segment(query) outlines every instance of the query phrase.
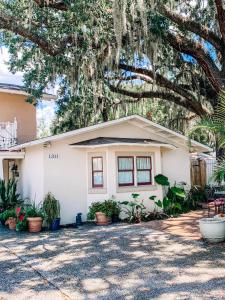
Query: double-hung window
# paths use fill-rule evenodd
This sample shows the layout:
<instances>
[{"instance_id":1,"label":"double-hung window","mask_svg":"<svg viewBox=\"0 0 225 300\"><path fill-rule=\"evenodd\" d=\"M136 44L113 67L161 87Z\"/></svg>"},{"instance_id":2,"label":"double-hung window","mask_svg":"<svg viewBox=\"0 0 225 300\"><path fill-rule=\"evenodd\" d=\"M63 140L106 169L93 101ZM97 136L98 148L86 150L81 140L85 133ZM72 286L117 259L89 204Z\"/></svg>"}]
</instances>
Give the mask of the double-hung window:
<instances>
[{"instance_id":1,"label":"double-hung window","mask_svg":"<svg viewBox=\"0 0 225 300\"><path fill-rule=\"evenodd\" d=\"M152 164L151 157L149 156L126 156L121 157L118 157L118 183L119 187L132 186L151 185L152 183Z\"/></svg>"},{"instance_id":2,"label":"double-hung window","mask_svg":"<svg viewBox=\"0 0 225 300\"><path fill-rule=\"evenodd\" d=\"M151 172L152 174L151 161L151 157L136 157L137 178L137 185L149 185L152 183Z\"/></svg>"},{"instance_id":3,"label":"double-hung window","mask_svg":"<svg viewBox=\"0 0 225 300\"><path fill-rule=\"evenodd\" d=\"M119 186L133 186L134 184L134 157L118 157L118 180Z\"/></svg>"},{"instance_id":4,"label":"double-hung window","mask_svg":"<svg viewBox=\"0 0 225 300\"><path fill-rule=\"evenodd\" d=\"M95 188L99 188L103 187L103 157L92 157L92 187Z\"/></svg>"}]
</instances>

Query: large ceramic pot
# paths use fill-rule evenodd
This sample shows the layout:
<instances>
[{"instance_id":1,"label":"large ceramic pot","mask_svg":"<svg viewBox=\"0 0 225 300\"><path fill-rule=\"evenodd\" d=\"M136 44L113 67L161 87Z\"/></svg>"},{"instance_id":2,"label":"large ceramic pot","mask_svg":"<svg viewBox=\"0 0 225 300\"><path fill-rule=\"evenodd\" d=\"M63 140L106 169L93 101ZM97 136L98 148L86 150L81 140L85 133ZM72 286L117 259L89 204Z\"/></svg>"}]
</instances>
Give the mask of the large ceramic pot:
<instances>
[{"instance_id":1,"label":"large ceramic pot","mask_svg":"<svg viewBox=\"0 0 225 300\"><path fill-rule=\"evenodd\" d=\"M204 239L208 240L210 242L214 243L221 242L225 240L225 221L224 219L214 218L204 218L199 221L200 231Z\"/></svg>"},{"instance_id":2,"label":"large ceramic pot","mask_svg":"<svg viewBox=\"0 0 225 300\"><path fill-rule=\"evenodd\" d=\"M95 223L98 225L108 225L110 222L110 220L104 213L100 212L96 212L95 214L97 222Z\"/></svg>"},{"instance_id":3,"label":"large ceramic pot","mask_svg":"<svg viewBox=\"0 0 225 300\"><path fill-rule=\"evenodd\" d=\"M29 217L28 219L27 217L28 223L28 228L29 232L33 233L40 232L42 228L42 224L43 220L41 217Z\"/></svg>"},{"instance_id":4,"label":"large ceramic pot","mask_svg":"<svg viewBox=\"0 0 225 300\"><path fill-rule=\"evenodd\" d=\"M16 218L10 217L9 217L7 221L8 222L6 222L9 227L9 229L14 230L16 229Z\"/></svg>"}]
</instances>

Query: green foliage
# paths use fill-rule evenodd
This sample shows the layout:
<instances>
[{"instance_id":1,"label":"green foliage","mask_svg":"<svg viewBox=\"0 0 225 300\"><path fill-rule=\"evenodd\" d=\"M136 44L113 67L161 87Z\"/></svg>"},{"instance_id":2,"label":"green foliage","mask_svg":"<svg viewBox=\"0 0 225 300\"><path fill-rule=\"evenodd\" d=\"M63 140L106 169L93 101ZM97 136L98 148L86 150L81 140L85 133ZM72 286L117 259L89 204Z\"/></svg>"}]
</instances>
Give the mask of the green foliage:
<instances>
[{"instance_id":1,"label":"green foliage","mask_svg":"<svg viewBox=\"0 0 225 300\"><path fill-rule=\"evenodd\" d=\"M161 174L159 174L155 176L155 182L160 185L165 186L169 186L169 184L168 177L165 176Z\"/></svg>"},{"instance_id":2,"label":"green foliage","mask_svg":"<svg viewBox=\"0 0 225 300\"><path fill-rule=\"evenodd\" d=\"M122 207L122 211L127 215L127 219L129 223L137 223L141 222L142 218L143 214L144 216L144 210L145 212L146 208L143 203L143 201L139 201L139 194L134 194L133 192L132 196L133 200L131 201L125 201L119 202Z\"/></svg>"},{"instance_id":3,"label":"green foliage","mask_svg":"<svg viewBox=\"0 0 225 300\"><path fill-rule=\"evenodd\" d=\"M36 205L35 202L34 202L27 206L27 207L25 211L25 217L26 219L30 217L32 218L33 217L40 217L44 219L46 217L42 207L40 206L42 205Z\"/></svg>"},{"instance_id":4,"label":"green foliage","mask_svg":"<svg viewBox=\"0 0 225 300\"><path fill-rule=\"evenodd\" d=\"M154 201L156 206L163 210L166 215L173 216L185 212L187 212L192 209L196 209L198 200L197 201L197 196L198 195L194 194L194 189L192 189L187 193L184 189L183 187L175 186L170 187L170 182L169 184L168 178L160 174L159 177L155 176L161 180L158 180L158 184L162 183L161 185L164 187L168 187L167 189L166 196L164 196L162 200L158 199L154 196L149 197L149 199Z\"/></svg>"},{"instance_id":5,"label":"green foliage","mask_svg":"<svg viewBox=\"0 0 225 300\"><path fill-rule=\"evenodd\" d=\"M0 219L4 221L8 221L6 220L10 217L16 218L16 215L15 208L11 208L13 209L8 209L4 210L1 214L0 212Z\"/></svg>"},{"instance_id":6,"label":"green foliage","mask_svg":"<svg viewBox=\"0 0 225 300\"><path fill-rule=\"evenodd\" d=\"M0 207L3 207L1 208L6 209L21 205L23 201L22 200L19 193L17 193L17 182L15 179L11 179L7 182L3 180L0 180Z\"/></svg>"},{"instance_id":7,"label":"green foliage","mask_svg":"<svg viewBox=\"0 0 225 300\"><path fill-rule=\"evenodd\" d=\"M201 1L184 1L145 1L117 0L113 1L101 0L62 1L68 6L66 10L51 8L52 1L45 1L45 5L37 5L37 1L19 0L1 1L2 24L1 41L2 46L6 46L10 54L10 68L12 72L24 71L24 80L27 92L31 94L28 100L36 103L48 85L57 83L60 87L60 94L65 96L60 98L59 108L54 126L54 132L60 132L101 121L106 110L109 118L137 112L145 116L150 111L154 119L158 115L152 107L147 107L141 97L135 97L131 100L126 94L121 97L107 97L106 88L111 84L129 91L139 88L139 91L155 91L163 93L170 104L160 104L158 111L163 112L160 119L164 125L183 131L187 126L189 119L193 120L193 113L190 117L188 110L205 103L210 108L217 96L209 81L212 80L203 71L199 61L184 60L178 47L171 47L167 34L173 26L178 41L185 37L190 38L190 45L196 41L196 34L187 29L183 23L179 25L174 22L160 10L161 4L165 4L170 8L191 19L204 26L214 28L216 32L219 28L215 12L215 7L210 0L205 6L200 6ZM117 68L119 61L132 66L142 66L148 64L146 69L153 70L153 80L146 75L138 80L130 80L130 73ZM166 80L172 81L166 87L158 84L156 75L164 76ZM199 38L198 41L204 49L206 45L205 39ZM167 91L175 85L176 87L171 94ZM154 101L152 97L146 99L148 103ZM189 105L191 98L196 105ZM182 109L177 106L177 102L183 105ZM196 53L195 49L189 49L189 55L192 50ZM176 96L175 101L172 96ZM90 83L92 87L90 92Z\"/></svg>"},{"instance_id":8,"label":"green foliage","mask_svg":"<svg viewBox=\"0 0 225 300\"><path fill-rule=\"evenodd\" d=\"M87 217L88 220L94 220L95 218L95 213L97 212L101 212L105 214L108 218L112 218L113 215L118 216L119 216L120 210L120 209L117 202L113 200L106 200L103 202L93 202L89 208L89 211Z\"/></svg>"},{"instance_id":9,"label":"green foliage","mask_svg":"<svg viewBox=\"0 0 225 300\"><path fill-rule=\"evenodd\" d=\"M16 227L16 231L27 231L28 227L28 223L26 218L22 221L17 222Z\"/></svg>"},{"instance_id":10,"label":"green foliage","mask_svg":"<svg viewBox=\"0 0 225 300\"><path fill-rule=\"evenodd\" d=\"M55 219L60 217L60 205L58 200L56 200L54 196L50 193L48 193L45 197L43 203L43 211L46 217L46 221L48 226L50 227L50 226Z\"/></svg>"},{"instance_id":11,"label":"green foliage","mask_svg":"<svg viewBox=\"0 0 225 300\"><path fill-rule=\"evenodd\" d=\"M213 176L214 180L219 183L225 182L225 157L220 157L222 158L218 159L217 165L215 166Z\"/></svg>"}]
</instances>

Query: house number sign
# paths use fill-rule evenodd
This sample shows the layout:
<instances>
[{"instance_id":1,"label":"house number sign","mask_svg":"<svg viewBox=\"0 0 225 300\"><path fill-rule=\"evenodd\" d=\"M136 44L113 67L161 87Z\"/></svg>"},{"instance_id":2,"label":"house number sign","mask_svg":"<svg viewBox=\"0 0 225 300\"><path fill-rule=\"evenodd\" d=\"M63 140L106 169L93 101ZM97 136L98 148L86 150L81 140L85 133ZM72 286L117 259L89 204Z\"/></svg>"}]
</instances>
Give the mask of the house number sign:
<instances>
[{"instance_id":1,"label":"house number sign","mask_svg":"<svg viewBox=\"0 0 225 300\"><path fill-rule=\"evenodd\" d=\"M59 158L59 154L51 153L49 155L49 159L58 159Z\"/></svg>"}]
</instances>

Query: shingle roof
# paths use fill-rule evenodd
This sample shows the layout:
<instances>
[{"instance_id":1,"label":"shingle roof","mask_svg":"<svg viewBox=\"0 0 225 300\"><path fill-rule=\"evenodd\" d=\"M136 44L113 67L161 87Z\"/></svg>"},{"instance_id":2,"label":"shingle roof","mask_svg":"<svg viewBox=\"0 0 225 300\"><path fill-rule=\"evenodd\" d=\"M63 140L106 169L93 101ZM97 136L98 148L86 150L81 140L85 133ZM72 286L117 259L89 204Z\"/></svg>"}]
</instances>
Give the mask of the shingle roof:
<instances>
[{"instance_id":1,"label":"shingle roof","mask_svg":"<svg viewBox=\"0 0 225 300\"><path fill-rule=\"evenodd\" d=\"M130 138L124 138L106 137L99 137L97 138L91 139L83 141L76 143L70 144L70 146L94 146L99 145L118 144L118 143L123 144L146 144L156 143L159 144L167 144L167 143L155 140L149 139Z\"/></svg>"},{"instance_id":2,"label":"shingle roof","mask_svg":"<svg viewBox=\"0 0 225 300\"><path fill-rule=\"evenodd\" d=\"M25 91L24 87L19 85L10 84L6 83L0 83L0 89L5 89L14 90L21 91Z\"/></svg>"}]
</instances>

